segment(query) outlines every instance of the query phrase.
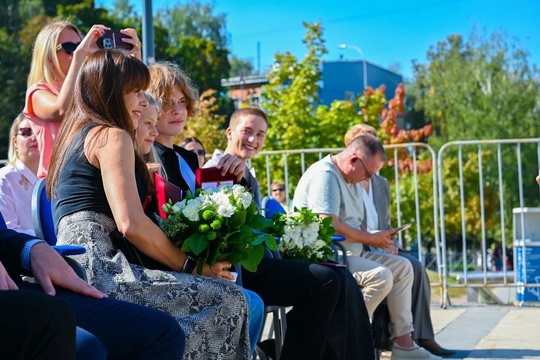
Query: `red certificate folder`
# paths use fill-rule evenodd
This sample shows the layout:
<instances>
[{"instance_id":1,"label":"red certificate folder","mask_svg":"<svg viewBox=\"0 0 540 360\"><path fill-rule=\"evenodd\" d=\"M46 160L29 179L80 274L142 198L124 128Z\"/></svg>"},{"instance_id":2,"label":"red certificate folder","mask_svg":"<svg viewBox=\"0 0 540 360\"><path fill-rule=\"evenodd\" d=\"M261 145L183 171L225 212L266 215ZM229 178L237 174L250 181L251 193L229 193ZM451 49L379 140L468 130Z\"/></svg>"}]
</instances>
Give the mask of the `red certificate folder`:
<instances>
[{"instance_id":1,"label":"red certificate folder","mask_svg":"<svg viewBox=\"0 0 540 360\"><path fill-rule=\"evenodd\" d=\"M232 174L228 173L223 176L221 174L221 170L216 167L211 167L207 168L200 168L196 170L196 188L202 188L217 187L221 185L232 185L236 183L236 176Z\"/></svg>"},{"instance_id":2,"label":"red certificate folder","mask_svg":"<svg viewBox=\"0 0 540 360\"><path fill-rule=\"evenodd\" d=\"M158 210L160 217L165 218L167 217L167 214L163 211L162 206L170 199L173 204L182 200L183 196L183 191L178 187L165 179L158 174L154 172L154 181L156 192L156 196L158 204Z\"/></svg>"}]
</instances>

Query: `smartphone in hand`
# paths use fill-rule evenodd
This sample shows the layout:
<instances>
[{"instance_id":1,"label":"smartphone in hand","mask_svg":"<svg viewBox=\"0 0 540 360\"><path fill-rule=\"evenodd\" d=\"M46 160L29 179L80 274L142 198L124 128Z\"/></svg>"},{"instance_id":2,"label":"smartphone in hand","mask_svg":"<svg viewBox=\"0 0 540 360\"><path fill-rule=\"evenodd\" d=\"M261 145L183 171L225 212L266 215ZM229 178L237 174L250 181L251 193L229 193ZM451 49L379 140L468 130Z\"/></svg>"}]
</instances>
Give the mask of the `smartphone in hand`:
<instances>
[{"instance_id":1,"label":"smartphone in hand","mask_svg":"<svg viewBox=\"0 0 540 360\"><path fill-rule=\"evenodd\" d=\"M408 229L413 225L409 224L405 224L401 226L393 230L397 233Z\"/></svg>"},{"instance_id":2,"label":"smartphone in hand","mask_svg":"<svg viewBox=\"0 0 540 360\"><path fill-rule=\"evenodd\" d=\"M133 48L133 44L125 43L121 38L130 38L129 36L122 33L118 30L106 30L102 37L98 38L97 42L97 46L102 49L121 48L121 49L132 50Z\"/></svg>"}]
</instances>

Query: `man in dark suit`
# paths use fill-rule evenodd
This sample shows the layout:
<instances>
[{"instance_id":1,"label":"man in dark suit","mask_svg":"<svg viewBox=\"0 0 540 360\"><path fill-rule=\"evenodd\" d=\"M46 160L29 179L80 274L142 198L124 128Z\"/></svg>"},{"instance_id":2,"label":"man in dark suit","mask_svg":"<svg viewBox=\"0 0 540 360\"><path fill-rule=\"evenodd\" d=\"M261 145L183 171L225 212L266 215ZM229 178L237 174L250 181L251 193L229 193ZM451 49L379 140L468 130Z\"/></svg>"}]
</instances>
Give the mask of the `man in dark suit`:
<instances>
[{"instance_id":1,"label":"man in dark suit","mask_svg":"<svg viewBox=\"0 0 540 360\"><path fill-rule=\"evenodd\" d=\"M140 359L145 358L182 359L185 337L179 325L171 316L157 310L111 299L79 278L68 264L51 247L41 240L6 229L3 218L0 213L0 334L0 350L3 357L11 359L75 359L75 324L82 328L77 331L77 359L82 355L89 359ZM20 274L34 276L40 285L21 281ZM86 341L86 345L81 343L81 334Z\"/></svg>"}]
</instances>

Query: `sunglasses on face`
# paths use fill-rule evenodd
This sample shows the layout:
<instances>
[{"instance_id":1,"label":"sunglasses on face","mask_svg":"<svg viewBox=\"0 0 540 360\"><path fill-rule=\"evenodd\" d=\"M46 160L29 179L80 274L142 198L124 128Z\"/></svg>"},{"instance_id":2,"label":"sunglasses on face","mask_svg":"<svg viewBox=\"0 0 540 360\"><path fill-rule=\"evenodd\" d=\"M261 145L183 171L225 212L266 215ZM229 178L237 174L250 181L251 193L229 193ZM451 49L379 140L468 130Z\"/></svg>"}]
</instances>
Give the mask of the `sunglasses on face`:
<instances>
[{"instance_id":1,"label":"sunglasses on face","mask_svg":"<svg viewBox=\"0 0 540 360\"><path fill-rule=\"evenodd\" d=\"M194 150L190 150L190 151L195 153L199 156L204 156L206 155L205 150L199 149L195 150L194 148Z\"/></svg>"},{"instance_id":2,"label":"sunglasses on face","mask_svg":"<svg viewBox=\"0 0 540 360\"><path fill-rule=\"evenodd\" d=\"M73 54L73 53L77 48L80 43L67 42L63 42L63 43L57 45L56 49L57 51L61 49L62 49L69 55Z\"/></svg>"},{"instance_id":3,"label":"sunglasses on face","mask_svg":"<svg viewBox=\"0 0 540 360\"><path fill-rule=\"evenodd\" d=\"M20 128L18 131L18 135L20 135L26 138L32 136L33 134L33 132L31 128L29 127L23 127L25 128Z\"/></svg>"},{"instance_id":4,"label":"sunglasses on face","mask_svg":"<svg viewBox=\"0 0 540 360\"><path fill-rule=\"evenodd\" d=\"M278 188L272 189L272 192L281 192L285 191L285 188L283 187Z\"/></svg>"}]
</instances>

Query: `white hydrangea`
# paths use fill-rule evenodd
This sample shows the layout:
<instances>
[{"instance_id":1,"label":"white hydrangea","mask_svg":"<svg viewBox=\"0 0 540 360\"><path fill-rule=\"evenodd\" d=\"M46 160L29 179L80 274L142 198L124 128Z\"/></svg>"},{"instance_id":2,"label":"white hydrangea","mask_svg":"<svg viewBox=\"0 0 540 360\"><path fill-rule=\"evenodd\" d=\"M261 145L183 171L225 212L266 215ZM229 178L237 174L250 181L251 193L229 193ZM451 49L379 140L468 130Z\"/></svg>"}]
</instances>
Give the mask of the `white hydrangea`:
<instances>
[{"instance_id":1,"label":"white hydrangea","mask_svg":"<svg viewBox=\"0 0 540 360\"><path fill-rule=\"evenodd\" d=\"M188 201L186 206L185 207L182 211L183 215L191 221L199 221L199 209L200 211L199 202L197 201L193 201L196 199L193 199Z\"/></svg>"}]
</instances>

